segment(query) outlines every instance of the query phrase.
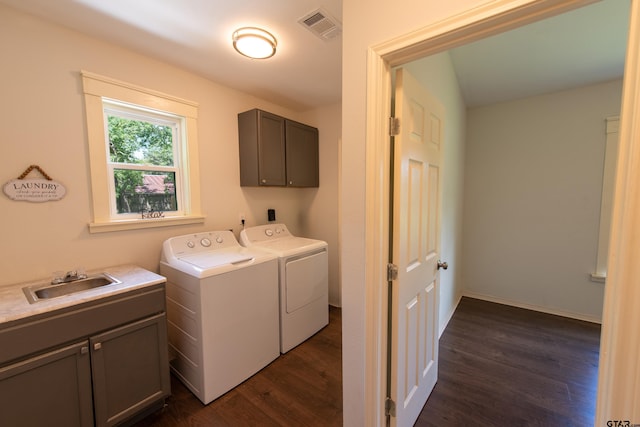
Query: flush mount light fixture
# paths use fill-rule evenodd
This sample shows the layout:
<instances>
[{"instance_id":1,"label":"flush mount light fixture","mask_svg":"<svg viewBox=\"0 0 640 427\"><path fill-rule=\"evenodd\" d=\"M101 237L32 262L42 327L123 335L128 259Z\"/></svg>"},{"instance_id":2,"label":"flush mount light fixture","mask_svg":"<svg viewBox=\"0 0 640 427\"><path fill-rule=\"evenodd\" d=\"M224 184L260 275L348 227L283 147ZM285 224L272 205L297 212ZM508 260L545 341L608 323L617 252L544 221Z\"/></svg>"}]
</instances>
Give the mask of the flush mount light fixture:
<instances>
[{"instance_id":1,"label":"flush mount light fixture","mask_svg":"<svg viewBox=\"0 0 640 427\"><path fill-rule=\"evenodd\" d=\"M277 40L271 33L256 27L244 27L234 31L232 38L234 48L241 54L247 57L255 59L265 59L273 56L276 52Z\"/></svg>"}]
</instances>

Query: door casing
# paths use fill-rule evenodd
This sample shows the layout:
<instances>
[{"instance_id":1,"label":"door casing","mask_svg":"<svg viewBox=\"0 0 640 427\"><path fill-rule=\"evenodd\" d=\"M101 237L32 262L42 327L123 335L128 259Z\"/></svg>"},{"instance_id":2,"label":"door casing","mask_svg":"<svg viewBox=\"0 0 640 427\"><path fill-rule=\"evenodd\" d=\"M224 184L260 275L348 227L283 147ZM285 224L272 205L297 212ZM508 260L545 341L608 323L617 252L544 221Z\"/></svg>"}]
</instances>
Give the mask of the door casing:
<instances>
[{"instance_id":1,"label":"door casing","mask_svg":"<svg viewBox=\"0 0 640 427\"><path fill-rule=\"evenodd\" d=\"M388 142L388 119L391 115L391 68L495 34L515 28L595 2L594 0L496 0L461 14L370 47L367 56L367 89L368 99L366 115L366 181L372 190L367 192L365 226L367 235L373 237L366 250L366 335L365 404L367 425L382 426L385 421L387 346L386 338L388 294L386 288L386 267L388 258L390 149ZM633 257L610 260L603 316L603 332L601 346L600 379L597 401L596 425L602 425L615 414L624 415L624 411L640 411L633 406L640 398L640 390L633 388L634 380L624 377L624 372L638 372L636 383L640 385L640 361L636 360L640 345L640 337L632 343L638 351L632 352L615 346L616 337L633 336L632 325L640 323L640 311L632 308L640 306L640 286L633 289L634 277L640 277L640 267L632 267ZM633 122L640 122L640 96L635 95L640 86L639 42L640 36L640 0L633 0L625 72L616 196L610 253L632 253L634 248L640 249L640 242L628 242L622 237L640 228L640 192L633 192L633 180L640 183L640 154L633 151L632 140L640 140L640 127L632 127ZM622 308L627 317L621 319L616 313ZM620 269L622 274L616 275L616 267ZM619 382L626 382L627 386L622 387Z\"/></svg>"}]
</instances>

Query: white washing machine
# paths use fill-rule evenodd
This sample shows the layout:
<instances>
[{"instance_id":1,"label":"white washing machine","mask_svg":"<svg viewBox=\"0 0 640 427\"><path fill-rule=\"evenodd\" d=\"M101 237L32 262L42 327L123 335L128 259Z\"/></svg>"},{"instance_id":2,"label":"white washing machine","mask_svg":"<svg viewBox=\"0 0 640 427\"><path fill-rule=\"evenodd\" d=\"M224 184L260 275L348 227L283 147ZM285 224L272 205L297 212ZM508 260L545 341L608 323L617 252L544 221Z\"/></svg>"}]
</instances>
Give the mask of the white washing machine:
<instances>
[{"instance_id":1,"label":"white washing machine","mask_svg":"<svg viewBox=\"0 0 640 427\"><path fill-rule=\"evenodd\" d=\"M328 324L328 246L326 242L292 235L284 224L268 224L259 226L249 227L240 232L240 243L246 247L263 249L277 255L279 259L280 308L280 350L283 354L304 341Z\"/></svg>"},{"instance_id":2,"label":"white washing machine","mask_svg":"<svg viewBox=\"0 0 640 427\"><path fill-rule=\"evenodd\" d=\"M206 405L236 386L260 370L280 355L279 339L278 260L275 255L242 247L231 231L213 231L176 237L166 240L163 245L160 272L166 279L168 329L172 372Z\"/></svg>"}]
</instances>

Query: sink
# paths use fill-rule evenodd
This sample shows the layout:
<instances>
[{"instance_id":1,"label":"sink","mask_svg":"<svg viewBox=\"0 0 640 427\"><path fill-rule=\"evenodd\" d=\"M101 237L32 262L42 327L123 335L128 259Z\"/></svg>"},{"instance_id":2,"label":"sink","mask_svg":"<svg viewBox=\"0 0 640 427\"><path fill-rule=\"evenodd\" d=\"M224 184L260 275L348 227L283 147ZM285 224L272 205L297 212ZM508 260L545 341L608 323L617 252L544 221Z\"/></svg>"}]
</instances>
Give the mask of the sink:
<instances>
[{"instance_id":1,"label":"sink","mask_svg":"<svg viewBox=\"0 0 640 427\"><path fill-rule=\"evenodd\" d=\"M57 284L40 284L22 288L25 294L30 303L34 303L40 300L44 300L68 295L96 288L122 283L121 281L110 275L103 273L101 274L69 282Z\"/></svg>"}]
</instances>

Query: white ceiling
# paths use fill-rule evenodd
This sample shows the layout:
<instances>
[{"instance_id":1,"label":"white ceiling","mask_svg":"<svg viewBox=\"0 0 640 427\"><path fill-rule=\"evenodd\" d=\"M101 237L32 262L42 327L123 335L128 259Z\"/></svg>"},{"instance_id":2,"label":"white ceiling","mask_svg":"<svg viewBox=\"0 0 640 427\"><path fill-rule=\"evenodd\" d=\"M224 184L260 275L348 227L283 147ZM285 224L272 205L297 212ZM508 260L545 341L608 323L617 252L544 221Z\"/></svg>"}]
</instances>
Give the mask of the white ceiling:
<instances>
[{"instance_id":1,"label":"white ceiling","mask_svg":"<svg viewBox=\"0 0 640 427\"><path fill-rule=\"evenodd\" d=\"M0 0L4 4L89 35L115 43L192 71L211 80L243 91L295 110L303 110L339 102L341 98L341 35L328 41L322 40L298 23L299 19L320 8L341 23L342 17L342 0L77 0ZM452 57L464 97L469 107L618 78L622 75L625 53L629 0L607 0L594 5L452 50ZM274 57L264 60L251 60L236 53L231 44L231 33L241 26L260 26L272 32L278 40L278 51Z\"/></svg>"},{"instance_id":2,"label":"white ceiling","mask_svg":"<svg viewBox=\"0 0 640 427\"><path fill-rule=\"evenodd\" d=\"M132 49L192 71L206 78L297 110L340 102L341 96L341 36L325 42L300 24L298 20L321 7L341 23L342 15L342 0L87 0L0 0L0 2L70 28ZM234 30L245 26L259 26L274 34L278 41L277 53L274 57L264 60L253 60L239 55L232 46L231 37Z\"/></svg>"},{"instance_id":3,"label":"white ceiling","mask_svg":"<svg viewBox=\"0 0 640 427\"><path fill-rule=\"evenodd\" d=\"M466 104L470 107L526 97L621 78L623 74L627 41L630 0L604 0L603 1L451 50L451 57Z\"/></svg>"}]
</instances>

